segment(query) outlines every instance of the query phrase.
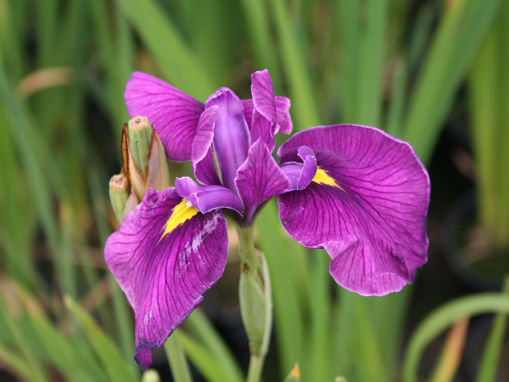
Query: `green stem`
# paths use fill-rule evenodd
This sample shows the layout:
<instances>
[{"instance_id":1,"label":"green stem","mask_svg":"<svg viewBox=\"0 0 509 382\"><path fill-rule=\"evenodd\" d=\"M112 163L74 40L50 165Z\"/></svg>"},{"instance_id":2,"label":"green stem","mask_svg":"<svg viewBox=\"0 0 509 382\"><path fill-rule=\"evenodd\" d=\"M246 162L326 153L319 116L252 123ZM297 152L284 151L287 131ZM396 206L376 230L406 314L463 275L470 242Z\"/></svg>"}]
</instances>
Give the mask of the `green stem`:
<instances>
[{"instance_id":1,"label":"green stem","mask_svg":"<svg viewBox=\"0 0 509 382\"><path fill-rule=\"evenodd\" d=\"M192 382L189 366L186 360L184 350L180 341L179 335L179 331L177 329L167 340L164 345L165 351L167 355L168 361L171 367L171 371L173 378L176 382Z\"/></svg>"},{"instance_id":2,"label":"green stem","mask_svg":"<svg viewBox=\"0 0 509 382\"><path fill-rule=\"evenodd\" d=\"M260 260L260 256L257 255L256 250L254 244L254 232L253 227L243 227L237 226L237 231L239 239L239 254L242 262L246 264L251 272L259 267Z\"/></svg>"},{"instance_id":3,"label":"green stem","mask_svg":"<svg viewBox=\"0 0 509 382\"><path fill-rule=\"evenodd\" d=\"M242 227L237 227L239 239L239 253L241 260L241 274L239 286L239 294L241 314L244 325L249 341L251 355L247 378L247 382L256 382L260 381L265 357L267 353L269 344L272 325L272 304L270 278L266 261L262 253L256 250L254 244L254 232L253 227L244 228Z\"/></svg>"},{"instance_id":4,"label":"green stem","mask_svg":"<svg viewBox=\"0 0 509 382\"><path fill-rule=\"evenodd\" d=\"M264 357L260 357L255 355L251 355L250 360L247 378L246 382L256 382L260 381L262 371L264 362Z\"/></svg>"}]
</instances>

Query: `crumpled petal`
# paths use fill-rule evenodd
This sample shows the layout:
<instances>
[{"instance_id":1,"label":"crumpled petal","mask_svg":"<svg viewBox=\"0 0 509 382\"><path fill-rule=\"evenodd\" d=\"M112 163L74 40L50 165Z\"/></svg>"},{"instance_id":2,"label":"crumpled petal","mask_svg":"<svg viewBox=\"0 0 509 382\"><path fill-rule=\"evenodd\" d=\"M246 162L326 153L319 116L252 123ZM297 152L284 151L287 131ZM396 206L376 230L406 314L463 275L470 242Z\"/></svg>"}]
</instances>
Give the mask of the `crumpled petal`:
<instances>
[{"instance_id":1,"label":"crumpled petal","mask_svg":"<svg viewBox=\"0 0 509 382\"><path fill-rule=\"evenodd\" d=\"M193 172L195 175L197 180L204 184L210 185L221 184L215 167L212 144L214 137L215 121L216 123L217 112L219 108L218 106L213 106L204 110L200 118L195 137L192 144L192 160Z\"/></svg>"},{"instance_id":2,"label":"crumpled petal","mask_svg":"<svg viewBox=\"0 0 509 382\"><path fill-rule=\"evenodd\" d=\"M169 220L175 208L182 200L176 193L172 187L159 193L150 189L140 205L125 218L119 229L108 238L105 247L105 256L106 262L128 299L135 312L135 327L136 343L135 358L145 370L151 363L150 349L161 346L170 334L183 322L202 300L202 294L210 288L223 273L227 256L228 245L226 221L219 211L203 214L198 212L164 236L165 225Z\"/></svg>"},{"instance_id":3,"label":"crumpled petal","mask_svg":"<svg viewBox=\"0 0 509 382\"><path fill-rule=\"evenodd\" d=\"M288 188L289 184L288 180L273 158L266 145L259 139L250 147L248 157L244 164L239 168L235 181L239 195L244 205L244 220L248 225L252 220L258 207L273 196L282 193Z\"/></svg>"},{"instance_id":4,"label":"crumpled petal","mask_svg":"<svg viewBox=\"0 0 509 382\"><path fill-rule=\"evenodd\" d=\"M169 159L175 161L186 161L191 159L191 149L199 118L204 108L202 103L158 78L142 72L134 72L127 83L124 95L126 104L130 117L138 115L146 116L154 127L162 142Z\"/></svg>"},{"instance_id":5,"label":"crumpled petal","mask_svg":"<svg viewBox=\"0 0 509 382\"><path fill-rule=\"evenodd\" d=\"M318 167L332 180L333 184L318 183L314 180L304 191L294 191L278 196L279 214L284 227L292 237L307 247L325 249L331 257L330 272L339 285L363 295L382 295L399 290L413 279L417 268L427 261L428 238L426 232L426 218L429 200L430 184L427 172L410 145L372 127L349 125L334 125L314 128L298 133L281 146L279 152L282 162L297 161L299 148L305 145L312 149L316 155Z\"/></svg>"},{"instance_id":6,"label":"crumpled petal","mask_svg":"<svg viewBox=\"0 0 509 382\"><path fill-rule=\"evenodd\" d=\"M193 204L200 212L205 213L218 209L225 208L231 209L241 214L243 209L242 202L236 194L228 188L218 185L200 186L189 177L181 177L175 179L175 187L176 191L179 195Z\"/></svg>"},{"instance_id":7,"label":"crumpled petal","mask_svg":"<svg viewBox=\"0 0 509 382\"><path fill-rule=\"evenodd\" d=\"M234 191L235 189L234 179L238 168L246 159L251 141L249 131L244 116L244 111L243 106L239 99L234 92L227 88L220 88L207 100L206 109L213 107L217 107L213 140L213 148L216 161L221 177L222 184Z\"/></svg>"}]
</instances>

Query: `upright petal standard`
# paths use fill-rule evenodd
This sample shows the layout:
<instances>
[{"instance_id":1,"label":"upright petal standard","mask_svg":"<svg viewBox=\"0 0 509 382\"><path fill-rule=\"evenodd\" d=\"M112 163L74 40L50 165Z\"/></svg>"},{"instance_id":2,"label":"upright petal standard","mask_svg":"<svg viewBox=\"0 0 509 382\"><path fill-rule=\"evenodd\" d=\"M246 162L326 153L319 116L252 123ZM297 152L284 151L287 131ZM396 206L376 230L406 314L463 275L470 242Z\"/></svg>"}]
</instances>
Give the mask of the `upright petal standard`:
<instances>
[{"instance_id":1,"label":"upright petal standard","mask_svg":"<svg viewBox=\"0 0 509 382\"><path fill-rule=\"evenodd\" d=\"M293 180L286 193L278 196L279 214L283 226L292 237L306 247L323 248L331 255L330 273L339 285L363 295L382 295L400 290L404 285L412 281L417 268L427 261L428 238L426 232L426 219L429 200L430 184L427 172L410 145L375 128L356 125L336 125L312 128L296 134L280 147L278 154L281 159L283 171Z\"/></svg>"}]
</instances>

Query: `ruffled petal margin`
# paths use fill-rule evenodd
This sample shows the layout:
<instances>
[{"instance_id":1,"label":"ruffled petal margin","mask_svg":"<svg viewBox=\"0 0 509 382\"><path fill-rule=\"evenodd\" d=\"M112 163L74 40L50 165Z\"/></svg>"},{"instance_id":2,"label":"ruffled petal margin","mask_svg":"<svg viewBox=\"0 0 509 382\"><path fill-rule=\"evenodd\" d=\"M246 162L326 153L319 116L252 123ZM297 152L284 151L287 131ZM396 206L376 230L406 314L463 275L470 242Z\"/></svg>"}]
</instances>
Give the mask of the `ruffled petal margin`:
<instances>
[{"instance_id":1,"label":"ruffled petal margin","mask_svg":"<svg viewBox=\"0 0 509 382\"><path fill-rule=\"evenodd\" d=\"M117 231L110 236L105 245L105 258L109 267L128 299L135 312L135 327L136 343L135 358L144 370L151 364L151 349L161 346L172 332L183 322L202 300L202 294L210 288L223 273L227 256L228 245L226 221L219 211L203 214L191 211L188 215L182 214L173 220L173 227L168 233L168 225L173 213L179 211L179 206L186 208L181 199L171 187L159 193L150 189L140 205L126 217Z\"/></svg>"},{"instance_id":2,"label":"ruffled petal margin","mask_svg":"<svg viewBox=\"0 0 509 382\"><path fill-rule=\"evenodd\" d=\"M299 160L299 148L306 145L314 151L321 174L304 191L293 191L278 197L279 215L283 225L291 236L305 246L313 248L323 248L331 255L330 273L339 285L363 295L382 295L399 290L413 279L417 268L427 261L428 238L426 231L426 219L429 201L430 181L426 170L409 144L393 137L375 128L355 125L334 125L314 128L298 133L281 146L279 154L283 162Z\"/></svg>"},{"instance_id":3,"label":"ruffled petal margin","mask_svg":"<svg viewBox=\"0 0 509 382\"><path fill-rule=\"evenodd\" d=\"M154 127L161 140L169 159L175 161L186 161L191 159L191 149L199 118L204 108L204 104L156 77L142 72L133 72L126 86L124 97L129 114L131 118L140 115L146 116Z\"/></svg>"}]
</instances>

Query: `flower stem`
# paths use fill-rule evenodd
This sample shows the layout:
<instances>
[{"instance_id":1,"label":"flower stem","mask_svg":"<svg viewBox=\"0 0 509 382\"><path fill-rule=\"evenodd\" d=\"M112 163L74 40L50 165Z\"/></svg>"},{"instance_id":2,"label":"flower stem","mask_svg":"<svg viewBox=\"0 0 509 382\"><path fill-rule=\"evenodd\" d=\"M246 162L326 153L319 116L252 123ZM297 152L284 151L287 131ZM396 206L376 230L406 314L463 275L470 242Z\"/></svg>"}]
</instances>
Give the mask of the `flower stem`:
<instances>
[{"instance_id":1,"label":"flower stem","mask_svg":"<svg viewBox=\"0 0 509 382\"><path fill-rule=\"evenodd\" d=\"M267 265L264 256L261 252L257 251L254 245L254 233L252 227L237 227L239 239L239 252L241 260L241 273L239 287L239 296L241 315L249 342L251 355L247 379L248 382L259 382L261 376L265 357L267 353L268 349L272 325L272 304L270 278Z\"/></svg>"},{"instance_id":2,"label":"flower stem","mask_svg":"<svg viewBox=\"0 0 509 382\"><path fill-rule=\"evenodd\" d=\"M253 227L243 227L237 226L237 231L239 239L239 249L241 261L247 265L251 271L257 269L260 260L254 245L254 231Z\"/></svg>"},{"instance_id":3,"label":"flower stem","mask_svg":"<svg viewBox=\"0 0 509 382\"><path fill-rule=\"evenodd\" d=\"M264 362L264 357L260 357L255 355L251 355L250 360L247 378L246 382L256 382L260 381L261 376Z\"/></svg>"}]
</instances>

